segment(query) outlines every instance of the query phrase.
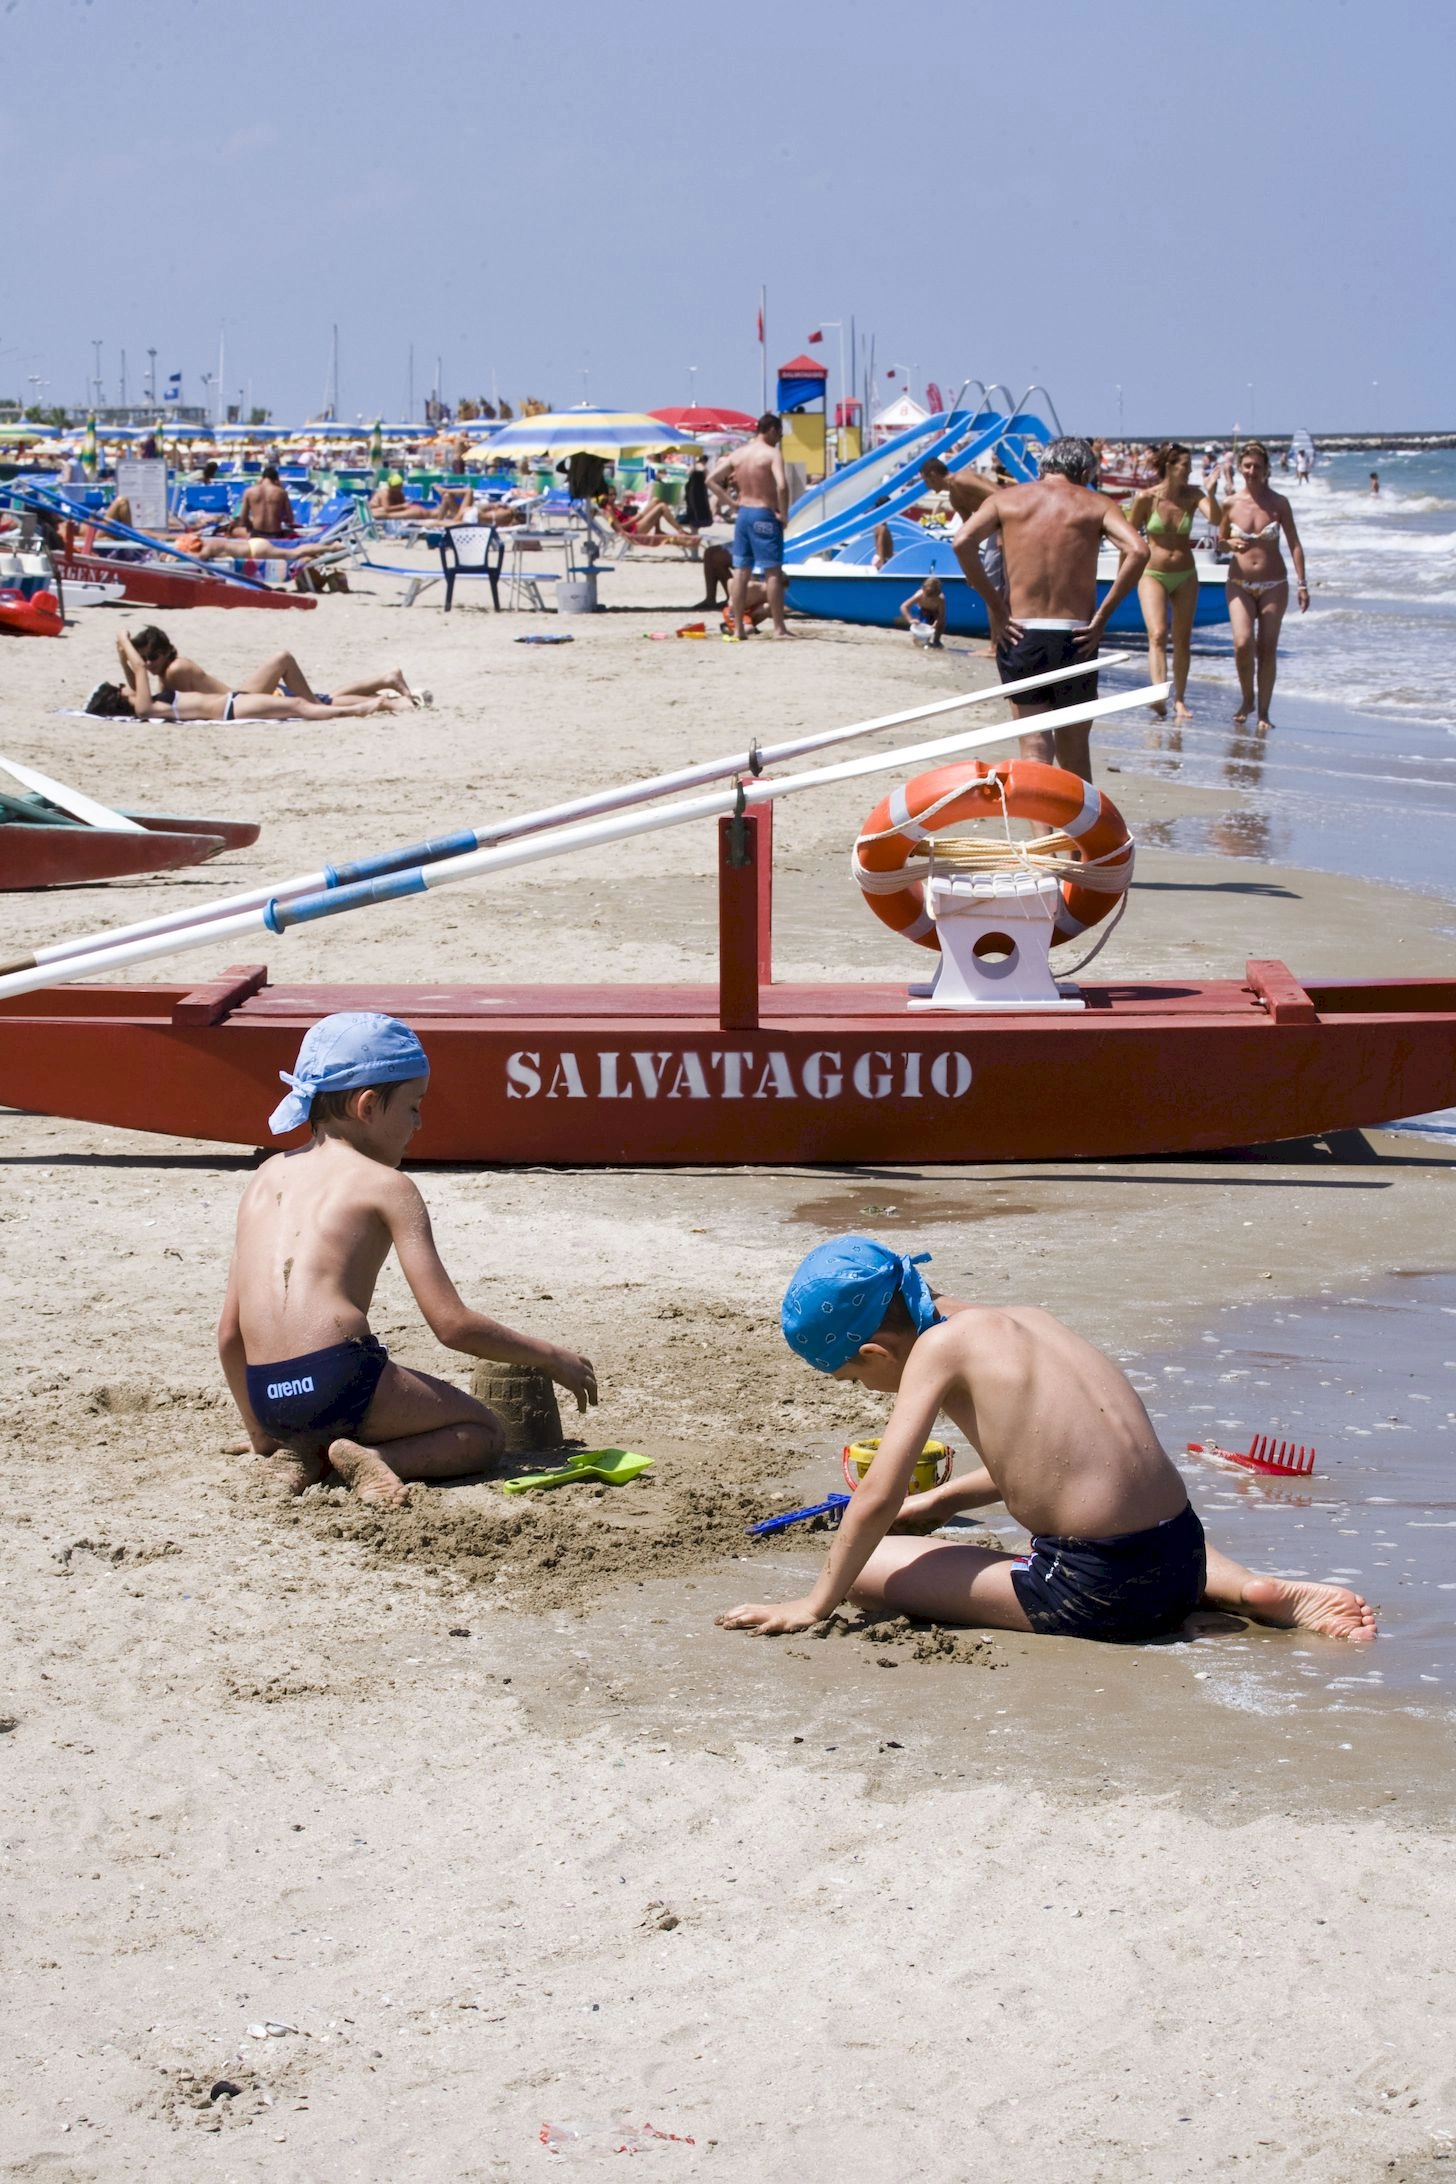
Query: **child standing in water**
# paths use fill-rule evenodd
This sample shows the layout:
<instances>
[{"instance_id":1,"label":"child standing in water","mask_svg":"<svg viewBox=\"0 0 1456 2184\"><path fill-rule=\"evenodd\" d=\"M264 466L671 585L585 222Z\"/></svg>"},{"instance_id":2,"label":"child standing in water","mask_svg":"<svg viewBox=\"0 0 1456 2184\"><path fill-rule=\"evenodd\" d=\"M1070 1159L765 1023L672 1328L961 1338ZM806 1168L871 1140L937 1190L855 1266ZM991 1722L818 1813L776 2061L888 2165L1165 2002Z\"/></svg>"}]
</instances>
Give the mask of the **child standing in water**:
<instances>
[{"instance_id":1,"label":"child standing in water","mask_svg":"<svg viewBox=\"0 0 1456 2184\"><path fill-rule=\"evenodd\" d=\"M820 1372L896 1398L876 1458L846 1509L822 1573L809 1596L779 1605L747 1603L718 1617L723 1626L772 1635L807 1629L846 1602L940 1622L1134 1642L1176 1630L1199 1604L1360 1644L1376 1636L1375 1618L1365 1601L1346 1587L1256 1576L1208 1544L1181 1477L1160 1444L1142 1402L1123 1373L1086 1341L1039 1308L978 1306L932 1295L916 1260L851 1234L819 1247L800 1264L783 1301L782 1327L789 1344ZM898 1516L919 1522L998 1502L1033 1535L1028 1557L935 1540L885 1536ZM980 1467L904 1503L915 1463L942 1410L981 1455Z\"/></svg>"},{"instance_id":2,"label":"child standing in water","mask_svg":"<svg viewBox=\"0 0 1456 2184\"><path fill-rule=\"evenodd\" d=\"M363 1501L395 1507L407 1499L406 1481L451 1478L482 1470L502 1452L503 1432L492 1410L436 1376L396 1365L369 1328L368 1313L379 1274L392 1248L427 1323L441 1344L472 1357L539 1368L573 1393L582 1412L598 1398L590 1360L538 1338L514 1332L465 1306L439 1257L422 1194L398 1169L419 1122L430 1064L409 1027L380 1013L341 1013L322 1019L305 1035L294 1072L281 1074L292 1090L269 1119L275 1137L311 1123L310 1142L270 1159L250 1180L239 1208L235 1249L218 1334L223 1369L255 1452L269 1460L277 1486L293 1495L321 1479L328 1464Z\"/></svg>"}]
</instances>

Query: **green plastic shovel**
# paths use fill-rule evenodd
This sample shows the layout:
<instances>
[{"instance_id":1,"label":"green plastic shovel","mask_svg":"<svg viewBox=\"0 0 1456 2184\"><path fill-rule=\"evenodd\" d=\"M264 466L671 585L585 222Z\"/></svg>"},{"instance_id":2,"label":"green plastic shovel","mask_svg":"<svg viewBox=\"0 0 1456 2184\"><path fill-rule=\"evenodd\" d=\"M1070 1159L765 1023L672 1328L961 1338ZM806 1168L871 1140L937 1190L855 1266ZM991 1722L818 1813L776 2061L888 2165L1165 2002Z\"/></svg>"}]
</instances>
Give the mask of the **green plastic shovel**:
<instances>
[{"instance_id":1,"label":"green plastic shovel","mask_svg":"<svg viewBox=\"0 0 1456 2184\"><path fill-rule=\"evenodd\" d=\"M503 1491L510 1495L535 1489L555 1487L583 1480L595 1480L611 1486L624 1485L652 1467L653 1459L639 1453L618 1449L579 1451L569 1457L564 1468L519 1477L503 1482Z\"/></svg>"}]
</instances>

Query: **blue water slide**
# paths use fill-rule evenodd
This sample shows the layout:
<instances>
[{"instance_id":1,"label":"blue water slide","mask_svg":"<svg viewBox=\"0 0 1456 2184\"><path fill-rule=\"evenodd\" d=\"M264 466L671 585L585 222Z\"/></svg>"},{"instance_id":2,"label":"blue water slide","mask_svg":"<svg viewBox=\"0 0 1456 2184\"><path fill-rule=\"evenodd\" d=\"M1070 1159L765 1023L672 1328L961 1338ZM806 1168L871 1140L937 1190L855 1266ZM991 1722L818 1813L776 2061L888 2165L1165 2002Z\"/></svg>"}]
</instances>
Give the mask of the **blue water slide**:
<instances>
[{"instance_id":1,"label":"blue water slide","mask_svg":"<svg viewBox=\"0 0 1456 2184\"><path fill-rule=\"evenodd\" d=\"M945 413L914 429L876 452L877 456L896 455L892 468L877 463L872 486L859 492L840 512L810 528L795 530L792 515L786 545L786 562L793 563L826 552L901 513L926 495L920 472L921 465L932 457L945 461L952 471L961 469L998 445L1008 422L1005 412L983 409L974 414L962 410ZM838 475L846 480L858 465Z\"/></svg>"},{"instance_id":2,"label":"blue water slide","mask_svg":"<svg viewBox=\"0 0 1456 2184\"><path fill-rule=\"evenodd\" d=\"M1035 450L1061 434L1061 424L1050 397L1044 388L1032 385L1012 408L997 454L1002 465L1017 482L1033 482L1038 475ZM1039 410L1031 408L1032 396L1042 396L1052 421L1049 426Z\"/></svg>"},{"instance_id":3,"label":"blue water slide","mask_svg":"<svg viewBox=\"0 0 1456 2184\"><path fill-rule=\"evenodd\" d=\"M924 459L929 443L943 434L951 418L963 415L959 397L950 412L928 417L837 470L802 495L791 510L786 527L788 540L795 542L811 531L816 532L876 495L914 459ZM972 382L983 397L981 408L987 408L980 382ZM1013 407L1008 396L1006 414Z\"/></svg>"}]
</instances>

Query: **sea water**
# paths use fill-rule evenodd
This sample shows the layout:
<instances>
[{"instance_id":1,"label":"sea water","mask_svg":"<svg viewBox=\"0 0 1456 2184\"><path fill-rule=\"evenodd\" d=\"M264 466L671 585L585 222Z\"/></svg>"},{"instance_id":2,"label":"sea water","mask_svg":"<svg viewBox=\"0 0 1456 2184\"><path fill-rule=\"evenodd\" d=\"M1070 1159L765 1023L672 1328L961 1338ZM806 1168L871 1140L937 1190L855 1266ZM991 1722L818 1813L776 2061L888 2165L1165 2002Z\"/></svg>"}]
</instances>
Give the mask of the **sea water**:
<instances>
[{"instance_id":1,"label":"sea water","mask_svg":"<svg viewBox=\"0 0 1456 2184\"><path fill-rule=\"evenodd\" d=\"M1274 484L1289 498L1305 549L1313 596L1305 616L1292 603L1282 627L1272 731L1232 724L1238 688L1227 624L1197 632L1188 697L1194 720L1181 726L1128 715L1097 729L1095 751L1119 770L1240 791L1235 808L1215 817L1185 817L1145 831L1149 845L1349 874L1445 895L1456 891L1456 450L1341 454L1321 462L1306 486L1276 470ZM1143 660L1108 674L1109 688L1127 687L1145 671ZM1378 460L1382 492L1369 494L1369 470Z\"/></svg>"},{"instance_id":2,"label":"sea water","mask_svg":"<svg viewBox=\"0 0 1456 2184\"><path fill-rule=\"evenodd\" d=\"M1450 899L1456 895L1456 449L1339 455L1322 461L1306 486L1276 470L1274 483L1291 501L1313 587L1310 610L1285 614L1270 731L1232 723L1238 688L1227 625L1195 633L1188 724L1124 715L1096 731L1097 768L1237 791L1224 812L1153 822L1140 831L1147 846L1365 878ZM1456 1109L1421 1122L1432 1137L1456 1139ZM1146 670L1142 659L1107 674L1108 688L1129 688ZM1369 492L1369 471L1378 462L1381 492Z\"/></svg>"},{"instance_id":3,"label":"sea water","mask_svg":"<svg viewBox=\"0 0 1456 2184\"><path fill-rule=\"evenodd\" d=\"M1168 1354L1116 1353L1190 1490L1211 1543L1257 1574L1347 1584L1377 1611L1381 1637L1360 1649L1296 1636L1271 1645L1261 1629L1212 1633L1197 1646L1199 1671L1225 1702L1261 1712L1385 1702L1428 1716L1456 1721L1456 1275L1414 1271L1349 1291L1334 1283L1314 1298L1261 1305L1232 1305L1213 1313L1191 1345ZM1190 1440L1245 1451L1260 1432L1315 1448L1313 1476L1284 1478L1185 1453ZM983 1520L1009 1545L1023 1550L1026 1535L998 1510Z\"/></svg>"},{"instance_id":4,"label":"sea water","mask_svg":"<svg viewBox=\"0 0 1456 2184\"><path fill-rule=\"evenodd\" d=\"M1196 1344L1169 1358L1124 1364L1184 1474L1211 1541L1260 1574L1340 1582L1363 1594L1377 1610L1382 1637L1370 1648L1267 1648L1255 1633L1217 1645L1230 1693L1246 1702L1320 1698L1349 1704L1386 1696L1423 1713L1456 1716L1456 1276L1415 1271L1349 1292L1334 1284L1320 1297L1269 1306L1231 1306L1211 1317ZM1314 1476L1285 1479L1182 1453L1191 1440L1245 1450L1258 1432L1316 1448Z\"/></svg>"}]
</instances>

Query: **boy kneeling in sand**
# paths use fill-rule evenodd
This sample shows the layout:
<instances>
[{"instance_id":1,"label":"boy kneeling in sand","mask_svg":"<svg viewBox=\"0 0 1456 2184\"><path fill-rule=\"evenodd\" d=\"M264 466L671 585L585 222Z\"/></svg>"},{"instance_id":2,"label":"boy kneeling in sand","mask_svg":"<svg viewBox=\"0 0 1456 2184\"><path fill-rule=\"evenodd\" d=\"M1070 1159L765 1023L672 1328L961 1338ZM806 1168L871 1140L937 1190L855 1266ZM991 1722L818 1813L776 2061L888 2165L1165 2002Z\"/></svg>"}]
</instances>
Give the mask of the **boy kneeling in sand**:
<instances>
[{"instance_id":1,"label":"boy kneeling in sand","mask_svg":"<svg viewBox=\"0 0 1456 2184\"><path fill-rule=\"evenodd\" d=\"M1162 1448L1143 1405L1123 1373L1088 1343L1038 1307L981 1307L932 1295L914 1260L863 1237L843 1236L807 1255L786 1291L781 1320L788 1343L819 1371L896 1398L876 1459L846 1509L819 1581L808 1596L779 1606L746 1603L718 1618L723 1625L770 1635L806 1629L846 1602L940 1622L1135 1642L1174 1631L1199 1604L1359 1643L1375 1637L1375 1617L1361 1597L1343 1587L1257 1577L1208 1545L1180 1475ZM1028 1558L940 1541L885 1536L901 1515L917 1523L1000 1501L1033 1536ZM982 1457L981 1468L904 1502L914 1463L943 1410Z\"/></svg>"},{"instance_id":2,"label":"boy kneeling in sand","mask_svg":"<svg viewBox=\"0 0 1456 2184\"><path fill-rule=\"evenodd\" d=\"M598 1398L590 1361L540 1339L513 1332L464 1305L438 1255L422 1194L398 1168L418 1125L430 1067L417 1037L402 1022L376 1013L343 1013L324 1018L305 1034L294 1072L281 1075L293 1089L269 1119L275 1137L311 1122L310 1143L272 1157L251 1179L240 1203L234 1252L218 1336L224 1372L256 1453L272 1459L276 1483L291 1494L321 1480L327 1463L363 1501L395 1506L407 1500L406 1481L450 1478L483 1470L503 1449L501 1422L487 1406L443 1380L394 1364L367 1324L376 1281L392 1247L431 1331L443 1345L473 1357L540 1368L575 1395L582 1412Z\"/></svg>"}]
</instances>

